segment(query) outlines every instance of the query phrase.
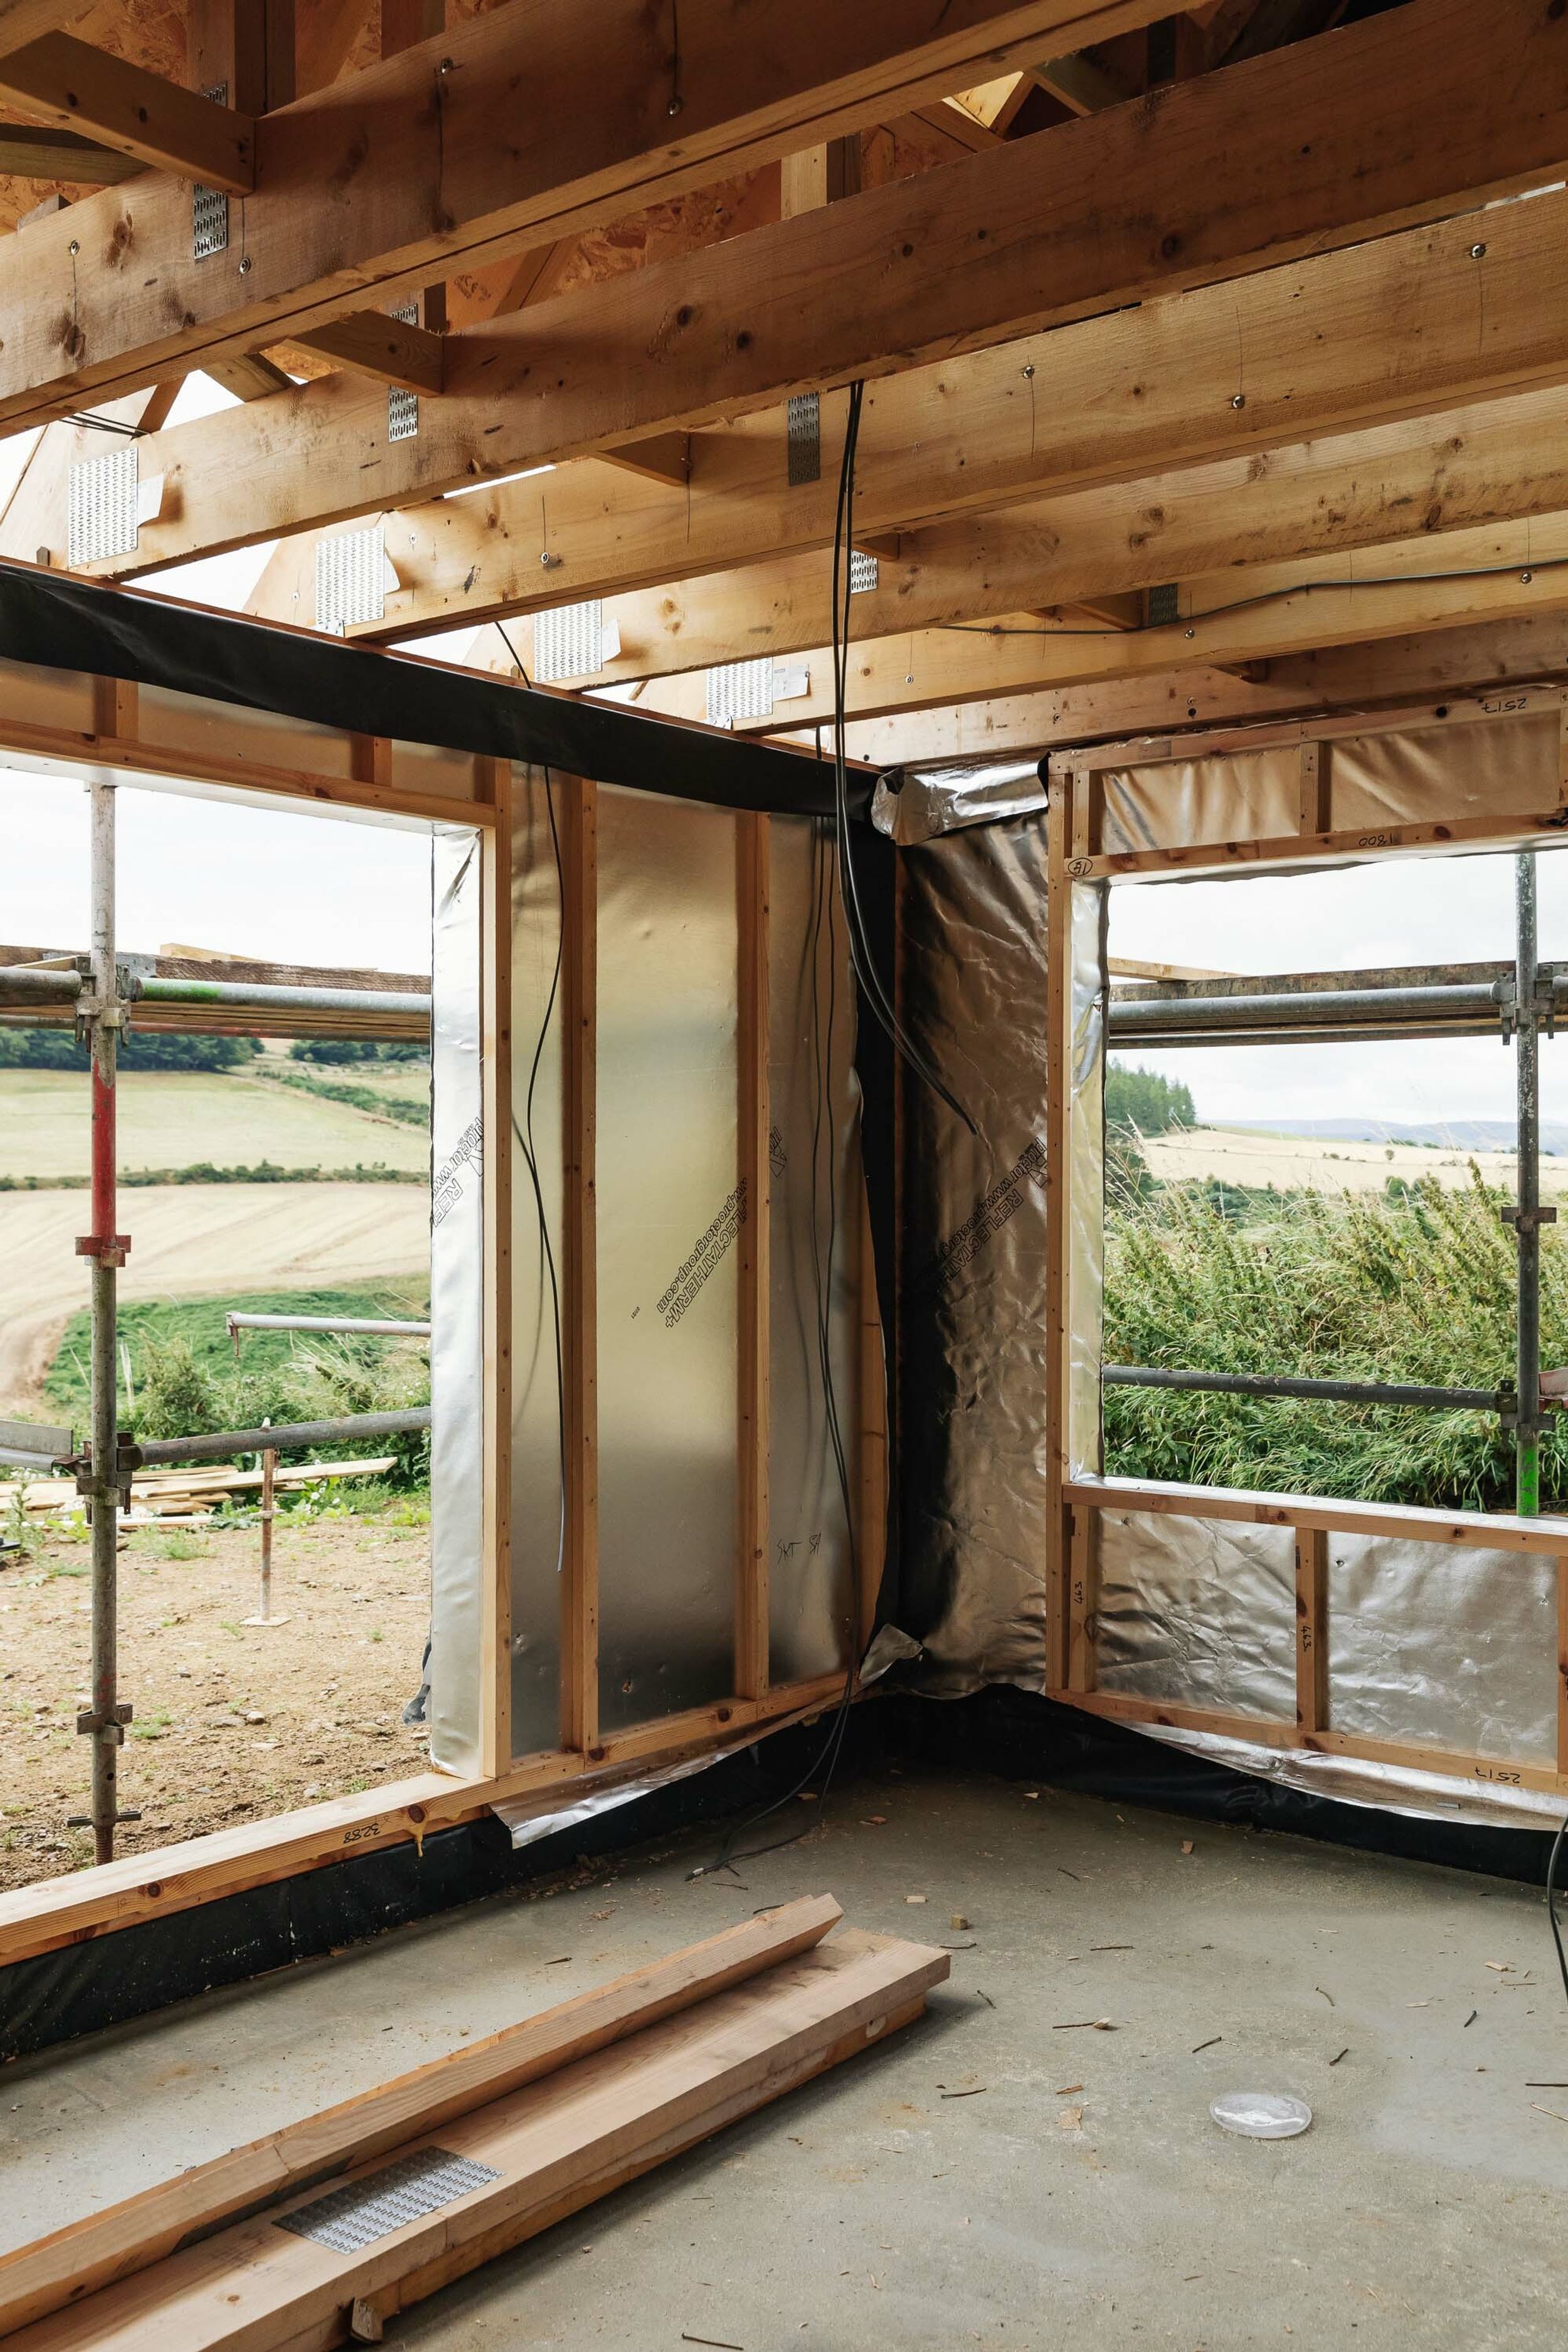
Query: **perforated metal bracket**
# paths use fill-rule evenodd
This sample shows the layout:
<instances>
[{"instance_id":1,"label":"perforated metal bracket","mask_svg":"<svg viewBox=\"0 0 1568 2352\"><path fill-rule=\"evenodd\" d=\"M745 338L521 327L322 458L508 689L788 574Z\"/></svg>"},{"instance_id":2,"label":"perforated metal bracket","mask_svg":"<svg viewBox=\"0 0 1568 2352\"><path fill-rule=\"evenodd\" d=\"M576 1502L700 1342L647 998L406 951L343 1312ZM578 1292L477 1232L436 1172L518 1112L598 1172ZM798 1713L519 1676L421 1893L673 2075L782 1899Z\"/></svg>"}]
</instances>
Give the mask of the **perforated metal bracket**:
<instances>
[{"instance_id":1,"label":"perforated metal bracket","mask_svg":"<svg viewBox=\"0 0 1568 2352\"><path fill-rule=\"evenodd\" d=\"M539 613L534 618L533 643L534 677L537 682L551 683L594 675L604 666L604 637L602 601L591 600Z\"/></svg>"},{"instance_id":2,"label":"perforated metal bracket","mask_svg":"<svg viewBox=\"0 0 1568 2352\"><path fill-rule=\"evenodd\" d=\"M197 184L193 184L193 258L201 261L226 249L229 242L229 199L226 192ZM228 84L224 81L205 89L201 94L212 102L226 106L228 100Z\"/></svg>"},{"instance_id":3,"label":"perforated metal bracket","mask_svg":"<svg viewBox=\"0 0 1568 2352\"><path fill-rule=\"evenodd\" d=\"M786 405L786 455L788 485L793 488L816 483L821 478L820 395L816 392L790 396Z\"/></svg>"},{"instance_id":4,"label":"perforated metal bracket","mask_svg":"<svg viewBox=\"0 0 1568 2352\"><path fill-rule=\"evenodd\" d=\"M419 398L417 394L405 387L394 385L388 390L388 440L395 442L416 436L419 429ZM419 321L418 303L411 299L393 308L391 316L405 325L417 325Z\"/></svg>"},{"instance_id":5,"label":"perforated metal bracket","mask_svg":"<svg viewBox=\"0 0 1568 2352\"><path fill-rule=\"evenodd\" d=\"M138 454L134 442L128 441L102 455L70 464L68 478L68 562L72 570L106 558L133 553L137 546Z\"/></svg>"}]
</instances>

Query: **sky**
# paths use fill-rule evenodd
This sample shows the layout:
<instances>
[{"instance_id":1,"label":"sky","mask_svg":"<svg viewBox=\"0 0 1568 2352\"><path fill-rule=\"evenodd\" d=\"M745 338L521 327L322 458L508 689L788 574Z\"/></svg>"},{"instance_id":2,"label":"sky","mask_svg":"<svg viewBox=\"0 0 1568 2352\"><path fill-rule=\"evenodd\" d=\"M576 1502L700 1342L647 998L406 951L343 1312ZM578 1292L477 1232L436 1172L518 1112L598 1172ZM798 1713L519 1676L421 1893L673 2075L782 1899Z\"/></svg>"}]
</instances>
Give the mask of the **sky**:
<instances>
[{"instance_id":1,"label":"sky","mask_svg":"<svg viewBox=\"0 0 1568 2352\"><path fill-rule=\"evenodd\" d=\"M429 843L422 832L287 810L263 811L166 793L122 788L120 797L119 939L127 950L182 942L260 959L421 971L428 965ZM1513 861L1505 855L1406 860L1305 876L1116 887L1111 892L1111 955L1258 973L1511 959ZM1512 1118L1512 1055L1499 1041L1469 1039L1392 1045L1275 1046L1141 1053L1131 1058L1187 1084L1205 1121L1355 1118L1401 1122ZM79 784L0 772L0 942L84 947L88 939L86 797ZM144 583L164 593L237 610L245 604L272 551L268 544L181 566ZM1539 855L1542 957L1568 961L1568 849ZM1568 1121L1568 1039L1543 1045L1542 1117ZM232 395L199 375L181 387L172 422L236 404ZM0 446L0 504L32 441L25 435ZM470 633L406 649L461 660Z\"/></svg>"},{"instance_id":2,"label":"sky","mask_svg":"<svg viewBox=\"0 0 1568 2352\"><path fill-rule=\"evenodd\" d=\"M122 950L153 950L166 943L191 944L258 960L416 972L429 970L430 845L426 832L282 809L262 811L173 793L121 788L118 803L118 939ZM89 937L87 798L81 784L52 777L0 772L0 942L84 950ZM244 607L273 550L271 542L172 569L141 583L165 594L235 610ZM203 376L187 377L170 414L173 424L237 404L233 396ZM0 505L33 436L0 443ZM458 643L440 640L419 650L460 658Z\"/></svg>"},{"instance_id":3,"label":"sky","mask_svg":"<svg viewBox=\"0 0 1568 2352\"><path fill-rule=\"evenodd\" d=\"M1514 864L1511 855L1415 858L1299 876L1115 887L1110 893L1110 956L1260 974L1512 960ZM1354 1118L1398 1122L1513 1118L1513 1055L1500 1040L1475 1038L1352 1045L1308 1045L1144 1052L1121 1057L1186 1084L1204 1123ZM1568 849L1538 853L1541 959L1568 961ZM1568 1120L1568 1038L1542 1044L1542 1118Z\"/></svg>"}]
</instances>

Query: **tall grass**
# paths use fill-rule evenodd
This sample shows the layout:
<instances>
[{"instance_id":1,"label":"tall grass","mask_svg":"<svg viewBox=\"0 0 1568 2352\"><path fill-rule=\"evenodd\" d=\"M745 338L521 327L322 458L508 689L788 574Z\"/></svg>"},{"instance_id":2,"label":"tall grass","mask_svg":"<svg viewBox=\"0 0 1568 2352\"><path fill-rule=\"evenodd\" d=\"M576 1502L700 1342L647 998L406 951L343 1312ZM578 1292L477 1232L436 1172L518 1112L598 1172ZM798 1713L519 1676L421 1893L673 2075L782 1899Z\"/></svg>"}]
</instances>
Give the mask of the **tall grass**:
<instances>
[{"instance_id":1,"label":"tall grass","mask_svg":"<svg viewBox=\"0 0 1568 2352\"><path fill-rule=\"evenodd\" d=\"M1108 1189L1104 1354L1108 1361L1216 1371L1332 1377L1487 1389L1511 1383L1514 1370L1515 1247L1499 1215L1507 1196L1485 1184L1473 1166L1468 1186L1449 1192L1430 1180L1369 1196L1291 1192L1237 1219L1233 1200L1199 1183L1151 1186L1134 1167L1119 1170ZM1512 1446L1496 1414L1465 1411L1442 1412L1106 1387L1106 1469L1118 1475L1448 1507L1506 1509L1512 1501ZM1568 1363L1568 1238L1550 1229L1542 1236L1542 1336L1543 1365ZM1551 1415L1542 1447L1542 1496L1568 1496L1568 1431Z\"/></svg>"}]
</instances>

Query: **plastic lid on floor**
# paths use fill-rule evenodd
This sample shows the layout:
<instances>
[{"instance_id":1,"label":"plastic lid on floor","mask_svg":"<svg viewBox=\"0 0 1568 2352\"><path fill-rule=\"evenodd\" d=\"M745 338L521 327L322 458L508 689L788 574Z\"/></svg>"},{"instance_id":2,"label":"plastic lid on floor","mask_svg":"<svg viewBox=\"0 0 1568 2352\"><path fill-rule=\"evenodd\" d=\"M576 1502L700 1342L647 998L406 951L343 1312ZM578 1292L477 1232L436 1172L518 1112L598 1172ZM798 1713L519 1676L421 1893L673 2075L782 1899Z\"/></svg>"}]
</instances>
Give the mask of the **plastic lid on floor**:
<instances>
[{"instance_id":1,"label":"plastic lid on floor","mask_svg":"<svg viewBox=\"0 0 1568 2352\"><path fill-rule=\"evenodd\" d=\"M1271 2139L1286 2138L1304 2132L1312 2122L1311 2109L1302 2101L1290 2095L1247 2091L1225 2094L1211 2102L1211 2117L1224 2129L1245 2137Z\"/></svg>"}]
</instances>

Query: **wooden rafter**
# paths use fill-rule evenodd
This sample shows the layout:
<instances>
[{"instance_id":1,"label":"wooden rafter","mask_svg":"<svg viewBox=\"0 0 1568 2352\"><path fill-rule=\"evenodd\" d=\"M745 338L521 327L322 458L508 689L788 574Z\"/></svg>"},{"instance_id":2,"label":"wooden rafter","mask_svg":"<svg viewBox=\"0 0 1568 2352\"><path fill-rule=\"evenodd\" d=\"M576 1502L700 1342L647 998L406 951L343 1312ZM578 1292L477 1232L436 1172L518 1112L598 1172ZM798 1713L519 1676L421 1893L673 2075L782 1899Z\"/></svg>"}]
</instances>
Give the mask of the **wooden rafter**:
<instances>
[{"instance_id":1,"label":"wooden rafter","mask_svg":"<svg viewBox=\"0 0 1568 2352\"><path fill-rule=\"evenodd\" d=\"M266 117L258 136L257 192L247 207L247 272L192 265L188 192L165 179L138 193L135 271L93 270L70 297L69 234L53 237L46 223L25 274L0 254L0 419L22 425L221 352L300 333L363 302L394 299L458 267L475 267L780 155L818 136L851 129L976 79L976 63L1036 47L1050 27L1142 23L1159 11L1156 0L957 0L935 31L911 41L907 5L889 0L846 10L834 0L763 0L747 40L737 43L726 0L693 0L680 14L680 57L671 59L666 17L634 0L608 0L587 43L577 0L548 0L537 8L501 7ZM112 251L126 234L122 209L100 194L71 225L82 247ZM527 89L532 136L517 136L517 89ZM61 303L76 327L66 349L55 331ZM339 191L332 203L318 200L324 182Z\"/></svg>"},{"instance_id":2,"label":"wooden rafter","mask_svg":"<svg viewBox=\"0 0 1568 2352\"><path fill-rule=\"evenodd\" d=\"M62 33L53 33L0 58L0 102L17 104L56 129L73 131L163 172L243 194L255 184L255 124L252 118L189 91Z\"/></svg>"},{"instance_id":3,"label":"wooden rafter","mask_svg":"<svg viewBox=\"0 0 1568 2352\"><path fill-rule=\"evenodd\" d=\"M1357 554L1241 568L1183 589L1183 618L1161 626L1072 634L1022 611L999 621L903 632L857 646L848 667L847 708L853 718L1105 680L1149 677L1172 668L1268 661L1319 647L1568 609L1568 513L1513 523L1372 547ZM828 650L819 646L804 657L810 690L778 705L772 719L738 722L748 732L772 732L824 723L833 712ZM639 698L639 707L670 716L700 716L703 680L685 676L652 680Z\"/></svg>"},{"instance_id":4,"label":"wooden rafter","mask_svg":"<svg viewBox=\"0 0 1568 2352\"><path fill-rule=\"evenodd\" d=\"M40 181L56 180L91 186L112 185L147 168L138 158L72 131L32 124L8 123L0 126L0 173Z\"/></svg>"},{"instance_id":5,"label":"wooden rafter","mask_svg":"<svg viewBox=\"0 0 1568 2352\"><path fill-rule=\"evenodd\" d=\"M0 54L21 47L86 15L91 0L0 0Z\"/></svg>"},{"instance_id":6,"label":"wooden rafter","mask_svg":"<svg viewBox=\"0 0 1568 2352\"><path fill-rule=\"evenodd\" d=\"M1181 667L1148 677L1094 682L887 715L851 724L846 740L849 756L878 766L932 761L1033 755L1060 746L1291 717L1317 710L1363 710L1388 701L1485 693L1561 678L1568 667L1568 614L1549 614L1328 646L1232 668Z\"/></svg>"},{"instance_id":7,"label":"wooden rafter","mask_svg":"<svg viewBox=\"0 0 1568 2352\"><path fill-rule=\"evenodd\" d=\"M1047 499L900 535L896 558L880 558L876 585L849 598L849 635L856 642L945 624L1072 606L1077 616L1113 631L1137 625L1143 616L1134 592L1246 566L1389 545L1403 536L1440 557L1446 530L1568 511L1568 391L1552 390L1373 431L1316 439L1276 453L1266 468L1246 457ZM664 676L767 653L779 657L822 646L830 630L830 566L821 551L772 563L759 562L617 597L605 607L621 648L594 677L598 684ZM419 579L416 550L409 591L390 600L385 619L364 635L403 637Z\"/></svg>"},{"instance_id":8,"label":"wooden rafter","mask_svg":"<svg viewBox=\"0 0 1568 2352\"><path fill-rule=\"evenodd\" d=\"M1568 228L1568 197L1554 194L1489 213L1482 237L1472 221L1454 219L895 375L868 387L858 472L857 515L868 533L1096 481L1110 481L1466 402L1568 374L1568 306L1558 260ZM126 573L471 485L478 478L584 454L615 425L622 440L680 428L682 389L629 358L616 380L540 403L529 392L432 403L414 439L387 442L384 402L346 378L302 388L272 408L199 420L164 436L148 463L180 488L165 520L143 530L136 555L108 567ZM789 488L783 413L765 414L694 441L690 501L613 517L560 476L551 485L554 545L568 560L561 588L593 594L825 543L830 539L842 401L824 399L822 481ZM442 612L472 570L475 614L538 589L537 484L449 508L440 535L448 551L431 604ZM621 331L630 289L622 284L556 298L520 315L540 351L589 352ZM666 314L692 278L687 262L648 269L636 283L649 319ZM762 231L697 258L734 271L771 232ZM460 354L493 329L447 337L447 385L464 371ZM864 195L783 229L829 225L875 199Z\"/></svg>"}]
</instances>

